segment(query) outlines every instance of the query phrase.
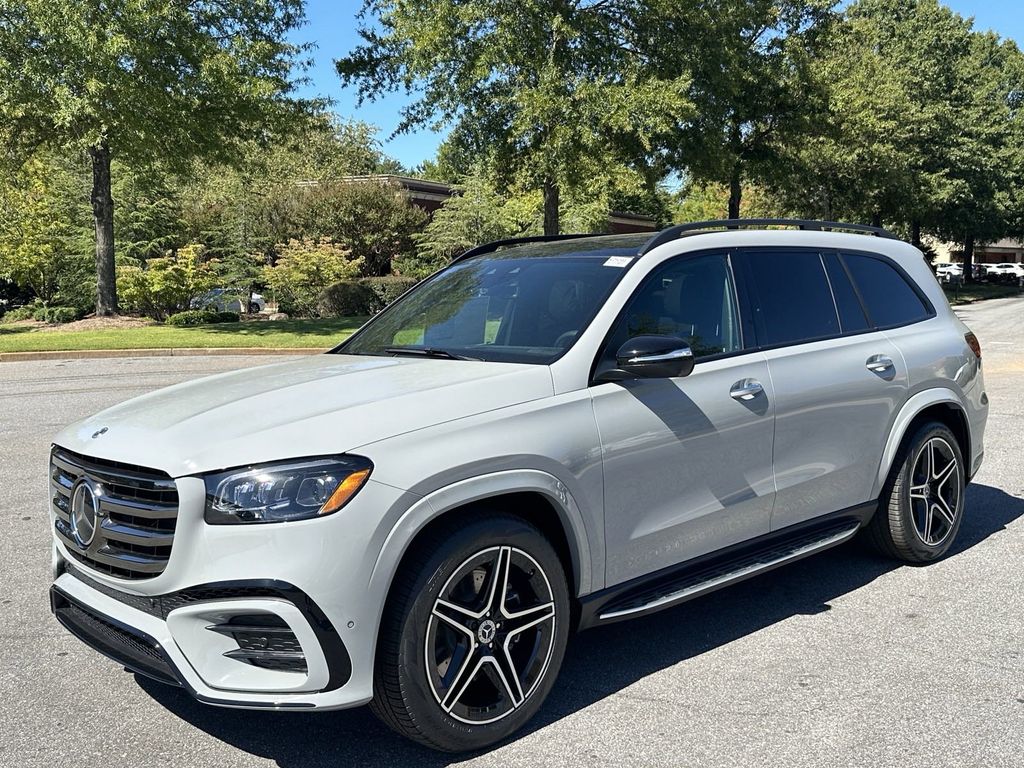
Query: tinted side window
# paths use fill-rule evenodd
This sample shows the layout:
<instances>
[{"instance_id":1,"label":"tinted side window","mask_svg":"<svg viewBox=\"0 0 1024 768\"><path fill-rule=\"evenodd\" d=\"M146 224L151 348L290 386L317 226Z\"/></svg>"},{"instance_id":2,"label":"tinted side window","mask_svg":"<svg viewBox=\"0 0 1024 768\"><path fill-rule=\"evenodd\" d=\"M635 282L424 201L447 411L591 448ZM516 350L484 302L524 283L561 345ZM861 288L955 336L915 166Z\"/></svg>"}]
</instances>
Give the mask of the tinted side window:
<instances>
[{"instance_id":1,"label":"tinted side window","mask_svg":"<svg viewBox=\"0 0 1024 768\"><path fill-rule=\"evenodd\" d=\"M674 260L660 267L640 285L618 320L604 348L597 368L598 372L614 367L616 351L629 339L638 335L668 335L681 337L688 342L697 358L738 351L741 347L739 322L732 279L725 254L709 254Z\"/></svg>"},{"instance_id":2,"label":"tinted side window","mask_svg":"<svg viewBox=\"0 0 1024 768\"><path fill-rule=\"evenodd\" d=\"M837 253L829 253L824 255L825 266L840 319L842 333L848 333L866 330L870 327L859 299Z\"/></svg>"},{"instance_id":3,"label":"tinted side window","mask_svg":"<svg viewBox=\"0 0 1024 768\"><path fill-rule=\"evenodd\" d=\"M858 288L872 322L876 327L889 327L917 322L930 316L930 312L922 300L906 280L891 264L881 259L855 254L843 254L843 258Z\"/></svg>"},{"instance_id":4,"label":"tinted side window","mask_svg":"<svg viewBox=\"0 0 1024 768\"><path fill-rule=\"evenodd\" d=\"M759 344L765 346L795 343L839 335L840 324L820 254L814 251L751 251L744 252Z\"/></svg>"}]
</instances>

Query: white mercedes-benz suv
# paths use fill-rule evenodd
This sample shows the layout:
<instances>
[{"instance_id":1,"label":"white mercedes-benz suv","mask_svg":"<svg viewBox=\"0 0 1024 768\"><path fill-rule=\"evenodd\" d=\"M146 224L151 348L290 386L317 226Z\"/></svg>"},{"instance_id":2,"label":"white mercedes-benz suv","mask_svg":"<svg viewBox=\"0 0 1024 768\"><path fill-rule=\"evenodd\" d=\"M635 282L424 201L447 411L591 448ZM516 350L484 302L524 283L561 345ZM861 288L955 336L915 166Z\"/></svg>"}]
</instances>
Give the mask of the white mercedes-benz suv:
<instances>
[{"instance_id":1,"label":"white mercedes-benz suv","mask_svg":"<svg viewBox=\"0 0 1024 768\"><path fill-rule=\"evenodd\" d=\"M954 315L921 252L878 229L830 222L741 220L683 225L647 236L565 236L494 243L472 250L404 295L329 354L180 384L125 402L67 428L54 439L48 478L55 580L50 598L57 620L84 642L135 672L184 688L201 701L220 706L288 710L347 708L368 703L395 730L432 747L453 751L483 748L512 734L537 711L555 682L570 632L663 609L847 541L858 534L895 558L921 564L945 555L963 519L965 486L981 464L987 405L978 340Z\"/></svg>"}]
</instances>

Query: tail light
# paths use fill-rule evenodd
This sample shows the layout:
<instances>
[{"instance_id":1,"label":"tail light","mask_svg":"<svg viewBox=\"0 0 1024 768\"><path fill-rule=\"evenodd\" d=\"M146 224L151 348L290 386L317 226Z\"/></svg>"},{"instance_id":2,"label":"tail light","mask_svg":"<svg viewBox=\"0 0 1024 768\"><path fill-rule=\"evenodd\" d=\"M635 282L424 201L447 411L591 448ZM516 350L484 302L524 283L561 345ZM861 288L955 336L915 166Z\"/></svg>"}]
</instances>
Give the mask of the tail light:
<instances>
[{"instance_id":1,"label":"tail light","mask_svg":"<svg viewBox=\"0 0 1024 768\"><path fill-rule=\"evenodd\" d=\"M966 342L973 352L978 360L981 361L982 353L981 346L976 336L973 332L967 332L964 337Z\"/></svg>"}]
</instances>

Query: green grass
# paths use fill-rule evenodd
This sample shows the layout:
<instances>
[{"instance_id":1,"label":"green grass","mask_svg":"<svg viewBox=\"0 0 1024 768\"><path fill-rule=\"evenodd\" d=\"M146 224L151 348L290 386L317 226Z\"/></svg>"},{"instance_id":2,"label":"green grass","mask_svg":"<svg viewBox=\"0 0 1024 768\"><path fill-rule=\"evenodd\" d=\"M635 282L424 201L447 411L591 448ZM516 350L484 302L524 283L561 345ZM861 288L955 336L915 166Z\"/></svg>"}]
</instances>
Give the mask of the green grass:
<instances>
[{"instance_id":1,"label":"green grass","mask_svg":"<svg viewBox=\"0 0 1024 768\"><path fill-rule=\"evenodd\" d=\"M1020 289L1015 286L984 283L972 283L958 286L942 285L950 304L966 304L988 299L1008 297L1021 295Z\"/></svg>"},{"instance_id":2,"label":"green grass","mask_svg":"<svg viewBox=\"0 0 1024 768\"><path fill-rule=\"evenodd\" d=\"M206 348L221 347L244 348L328 348L345 339L366 320L360 317L308 320L261 321L182 327L158 325L143 327L94 330L48 330L33 326L0 325L0 352L139 349L163 348Z\"/></svg>"}]
</instances>

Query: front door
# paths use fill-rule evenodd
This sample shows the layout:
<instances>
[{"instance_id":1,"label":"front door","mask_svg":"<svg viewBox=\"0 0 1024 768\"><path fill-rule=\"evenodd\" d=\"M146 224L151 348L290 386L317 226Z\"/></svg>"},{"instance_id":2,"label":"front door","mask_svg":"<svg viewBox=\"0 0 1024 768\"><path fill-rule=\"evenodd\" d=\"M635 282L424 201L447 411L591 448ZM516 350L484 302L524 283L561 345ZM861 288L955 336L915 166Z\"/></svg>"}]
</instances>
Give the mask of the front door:
<instances>
[{"instance_id":1,"label":"front door","mask_svg":"<svg viewBox=\"0 0 1024 768\"><path fill-rule=\"evenodd\" d=\"M774 394L764 353L744 350L729 256L723 252L683 256L659 266L639 288L620 317L598 361L597 372L614 366L615 352L629 337L644 334L677 335L689 341L697 362L690 376L670 379L642 379L594 385L591 390L601 443L603 461L608 587L768 532L774 496L772 469Z\"/></svg>"}]
</instances>

